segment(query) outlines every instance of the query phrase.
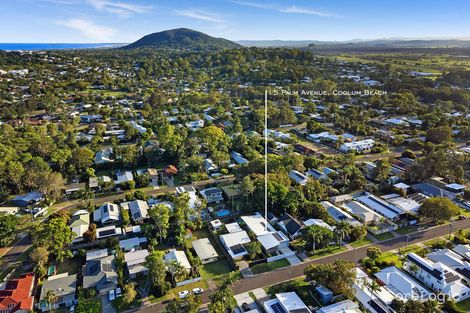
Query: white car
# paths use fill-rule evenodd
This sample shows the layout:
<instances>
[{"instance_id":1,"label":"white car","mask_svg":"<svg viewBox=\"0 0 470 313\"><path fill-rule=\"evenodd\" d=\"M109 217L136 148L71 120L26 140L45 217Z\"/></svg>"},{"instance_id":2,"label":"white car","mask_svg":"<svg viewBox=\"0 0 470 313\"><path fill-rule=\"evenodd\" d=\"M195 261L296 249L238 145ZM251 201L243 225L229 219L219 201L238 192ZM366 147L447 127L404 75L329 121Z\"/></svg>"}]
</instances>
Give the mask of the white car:
<instances>
[{"instance_id":1,"label":"white car","mask_svg":"<svg viewBox=\"0 0 470 313\"><path fill-rule=\"evenodd\" d=\"M188 290L184 290L179 292L178 291L179 298L182 299L186 298L190 294Z\"/></svg>"},{"instance_id":2,"label":"white car","mask_svg":"<svg viewBox=\"0 0 470 313\"><path fill-rule=\"evenodd\" d=\"M116 296L115 297L115 292L114 290L110 290L108 294L108 298L110 302L111 301L115 300Z\"/></svg>"},{"instance_id":3,"label":"white car","mask_svg":"<svg viewBox=\"0 0 470 313\"><path fill-rule=\"evenodd\" d=\"M195 288L193 289L192 290L193 294L196 295L202 294L204 291L202 288Z\"/></svg>"},{"instance_id":4,"label":"white car","mask_svg":"<svg viewBox=\"0 0 470 313\"><path fill-rule=\"evenodd\" d=\"M115 291L116 298L118 298L122 296L122 293L121 288L116 288Z\"/></svg>"}]
</instances>

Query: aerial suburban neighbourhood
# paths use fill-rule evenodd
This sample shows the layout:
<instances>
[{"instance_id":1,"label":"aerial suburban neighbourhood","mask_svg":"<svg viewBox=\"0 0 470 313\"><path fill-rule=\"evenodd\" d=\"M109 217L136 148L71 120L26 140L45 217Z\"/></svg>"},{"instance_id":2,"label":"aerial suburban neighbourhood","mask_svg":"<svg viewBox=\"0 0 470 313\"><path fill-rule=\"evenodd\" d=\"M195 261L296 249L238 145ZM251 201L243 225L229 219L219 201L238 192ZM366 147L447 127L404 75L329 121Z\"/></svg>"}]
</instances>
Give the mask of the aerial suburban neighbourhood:
<instances>
[{"instance_id":1,"label":"aerial suburban neighbourhood","mask_svg":"<svg viewBox=\"0 0 470 313\"><path fill-rule=\"evenodd\" d=\"M360 313L395 313L470 312L470 43L464 40L323 42L229 41L183 27L151 34L132 43L109 46L5 48L0 47L0 313L27 312L141 312ZM99 14L139 14L145 7L125 2L88 1ZM192 15L176 10L176 14L220 24L220 20L201 10ZM311 12L295 8L264 7L280 14ZM230 1L231 5L259 9L261 4ZM43 1L65 6L75 6L75 1Z\"/></svg>"}]
</instances>

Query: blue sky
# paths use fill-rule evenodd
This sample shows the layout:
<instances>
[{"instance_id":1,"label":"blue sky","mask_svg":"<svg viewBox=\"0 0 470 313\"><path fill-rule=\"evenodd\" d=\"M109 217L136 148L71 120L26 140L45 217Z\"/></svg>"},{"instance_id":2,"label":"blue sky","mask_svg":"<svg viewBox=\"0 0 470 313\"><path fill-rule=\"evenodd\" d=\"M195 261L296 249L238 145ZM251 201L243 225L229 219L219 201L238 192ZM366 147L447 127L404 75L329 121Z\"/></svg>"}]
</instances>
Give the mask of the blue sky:
<instances>
[{"instance_id":1,"label":"blue sky","mask_svg":"<svg viewBox=\"0 0 470 313\"><path fill-rule=\"evenodd\" d=\"M146 34L172 28L186 27L205 32L214 36L235 40L271 40L275 39L290 40L341 40L401 37L418 38L458 37L470 39L470 0L341 0L214 0L210 1L192 0L1 0L0 9L0 42L132 42Z\"/></svg>"}]
</instances>

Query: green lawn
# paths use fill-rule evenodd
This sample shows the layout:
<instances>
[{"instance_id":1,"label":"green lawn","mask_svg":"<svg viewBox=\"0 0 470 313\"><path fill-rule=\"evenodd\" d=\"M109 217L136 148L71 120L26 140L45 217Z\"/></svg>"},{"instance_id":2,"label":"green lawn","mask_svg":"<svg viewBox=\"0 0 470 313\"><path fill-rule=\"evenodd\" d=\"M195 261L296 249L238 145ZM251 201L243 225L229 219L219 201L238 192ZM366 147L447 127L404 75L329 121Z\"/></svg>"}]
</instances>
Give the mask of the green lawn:
<instances>
[{"instance_id":1,"label":"green lawn","mask_svg":"<svg viewBox=\"0 0 470 313\"><path fill-rule=\"evenodd\" d=\"M402 227L397 229L396 232L402 235L404 235L417 231L418 227L419 226L413 225L409 226Z\"/></svg>"},{"instance_id":2,"label":"green lawn","mask_svg":"<svg viewBox=\"0 0 470 313\"><path fill-rule=\"evenodd\" d=\"M379 259L381 261L394 262L397 267L402 267L402 261L400 260L400 256L397 252L391 251L390 252L386 252L381 255ZM420 248L422 247L415 245L411 245L413 246L409 246L406 248L401 249L404 255L414 252L418 251L423 248Z\"/></svg>"},{"instance_id":3,"label":"green lawn","mask_svg":"<svg viewBox=\"0 0 470 313\"><path fill-rule=\"evenodd\" d=\"M310 259L313 259L336 253L342 252L347 250L347 248L343 246L339 247L335 245L333 246L329 246L325 248L316 250L314 255L309 254Z\"/></svg>"},{"instance_id":4,"label":"green lawn","mask_svg":"<svg viewBox=\"0 0 470 313\"><path fill-rule=\"evenodd\" d=\"M280 292L288 292L295 291L298 295L304 302L306 304L310 306L315 307L321 306L318 300L314 297L313 293L313 289L309 283L300 278L286 282L281 283L265 288L265 290L268 294L273 295Z\"/></svg>"},{"instance_id":5,"label":"green lawn","mask_svg":"<svg viewBox=\"0 0 470 313\"><path fill-rule=\"evenodd\" d=\"M291 265L287 259L284 258L282 259L267 263L263 263L252 266L251 269L252 270L254 274L258 274L266 272L271 271Z\"/></svg>"},{"instance_id":6,"label":"green lawn","mask_svg":"<svg viewBox=\"0 0 470 313\"><path fill-rule=\"evenodd\" d=\"M389 232L381 234L374 236L378 239L376 240L382 241L394 238L394 237L393 233Z\"/></svg>"},{"instance_id":7,"label":"green lawn","mask_svg":"<svg viewBox=\"0 0 470 313\"><path fill-rule=\"evenodd\" d=\"M470 312L470 299L466 299L466 300L460 302L455 305L461 310L465 312Z\"/></svg>"},{"instance_id":8,"label":"green lawn","mask_svg":"<svg viewBox=\"0 0 470 313\"><path fill-rule=\"evenodd\" d=\"M351 243L349 244L353 247L357 247L355 248L359 247L369 244L373 242L372 240L366 237L366 238Z\"/></svg>"},{"instance_id":9,"label":"green lawn","mask_svg":"<svg viewBox=\"0 0 470 313\"><path fill-rule=\"evenodd\" d=\"M203 279L214 279L224 275L227 274L232 271L232 268L226 259L223 259L218 261L206 264L201 268L201 275Z\"/></svg>"}]
</instances>

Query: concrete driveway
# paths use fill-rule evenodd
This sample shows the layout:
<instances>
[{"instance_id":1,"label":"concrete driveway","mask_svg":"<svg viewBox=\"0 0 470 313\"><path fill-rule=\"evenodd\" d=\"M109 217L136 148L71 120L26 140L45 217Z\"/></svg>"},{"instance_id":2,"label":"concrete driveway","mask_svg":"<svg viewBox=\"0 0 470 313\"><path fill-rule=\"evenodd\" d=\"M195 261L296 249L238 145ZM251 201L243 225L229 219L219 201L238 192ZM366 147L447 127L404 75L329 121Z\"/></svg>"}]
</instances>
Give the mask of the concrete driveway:
<instances>
[{"instance_id":1,"label":"concrete driveway","mask_svg":"<svg viewBox=\"0 0 470 313\"><path fill-rule=\"evenodd\" d=\"M108 296L107 294L100 296L102 304L102 312L105 313L116 313L116 311L111 302L109 301Z\"/></svg>"}]
</instances>

